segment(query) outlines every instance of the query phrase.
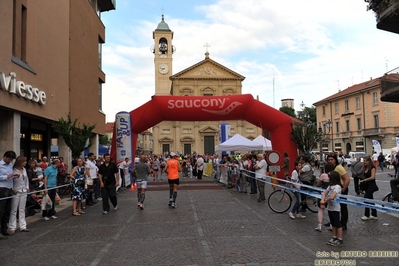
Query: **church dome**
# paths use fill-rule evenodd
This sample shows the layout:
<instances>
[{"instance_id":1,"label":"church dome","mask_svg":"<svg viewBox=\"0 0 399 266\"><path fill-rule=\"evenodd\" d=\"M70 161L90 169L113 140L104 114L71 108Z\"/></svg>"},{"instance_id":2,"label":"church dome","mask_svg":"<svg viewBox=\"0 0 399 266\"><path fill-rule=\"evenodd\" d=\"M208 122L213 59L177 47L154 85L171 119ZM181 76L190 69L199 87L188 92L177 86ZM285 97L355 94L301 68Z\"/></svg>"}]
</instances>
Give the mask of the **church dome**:
<instances>
[{"instance_id":1,"label":"church dome","mask_svg":"<svg viewBox=\"0 0 399 266\"><path fill-rule=\"evenodd\" d=\"M169 28L168 24L164 21L164 15L162 15L162 20L158 25L155 31L172 31Z\"/></svg>"}]
</instances>

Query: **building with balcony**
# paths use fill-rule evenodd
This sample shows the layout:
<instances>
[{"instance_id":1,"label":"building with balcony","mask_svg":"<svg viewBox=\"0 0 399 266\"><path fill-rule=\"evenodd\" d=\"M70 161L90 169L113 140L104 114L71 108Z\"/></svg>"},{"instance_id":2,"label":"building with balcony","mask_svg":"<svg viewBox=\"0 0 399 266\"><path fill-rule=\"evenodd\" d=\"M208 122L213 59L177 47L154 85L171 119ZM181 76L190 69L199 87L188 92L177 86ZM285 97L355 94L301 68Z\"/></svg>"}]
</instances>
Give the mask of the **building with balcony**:
<instances>
[{"instance_id":1,"label":"building with balcony","mask_svg":"<svg viewBox=\"0 0 399 266\"><path fill-rule=\"evenodd\" d=\"M382 30L389 31L395 33L399 33L399 0L364 0L369 3L367 9L374 11L376 17L377 23L377 28Z\"/></svg>"},{"instance_id":2,"label":"building with balcony","mask_svg":"<svg viewBox=\"0 0 399 266\"><path fill-rule=\"evenodd\" d=\"M0 31L2 35L0 57L0 153L11 150L30 159L37 159L50 155L50 147L53 139L57 140L59 156L63 156L66 160L70 160L70 151L66 145L53 129L51 124L70 113L72 120L78 119L80 124L96 124L92 137L93 144L90 148L97 152L99 135L105 135L105 115L102 111L102 85L105 81L105 74L102 70L101 61L102 45L105 41L105 27L101 20L101 12L115 9L115 1L109 0L100 0L78 1L72 0L56 1L10 0L0 2Z\"/></svg>"},{"instance_id":3,"label":"building with balcony","mask_svg":"<svg viewBox=\"0 0 399 266\"><path fill-rule=\"evenodd\" d=\"M352 151L363 151L371 155L373 151L372 139L380 142L382 149L390 149L396 146L396 142L395 138L399 133L399 104L390 102L383 102L380 98L382 78L389 81L399 81L399 73L392 73L380 78L370 80L350 87L313 104L316 108L317 121L319 126L323 129L325 136L322 143L322 151L341 151L346 154Z\"/></svg>"}]
</instances>

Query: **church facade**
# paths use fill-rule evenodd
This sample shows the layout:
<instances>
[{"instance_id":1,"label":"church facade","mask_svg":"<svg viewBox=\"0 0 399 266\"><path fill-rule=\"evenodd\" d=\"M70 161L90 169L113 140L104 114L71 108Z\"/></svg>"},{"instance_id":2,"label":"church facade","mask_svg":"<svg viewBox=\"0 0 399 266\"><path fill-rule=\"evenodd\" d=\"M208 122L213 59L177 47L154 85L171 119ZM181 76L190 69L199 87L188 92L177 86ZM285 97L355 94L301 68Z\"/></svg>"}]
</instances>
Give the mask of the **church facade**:
<instances>
[{"instance_id":1,"label":"church facade","mask_svg":"<svg viewBox=\"0 0 399 266\"><path fill-rule=\"evenodd\" d=\"M151 51L154 53L155 77L155 95L196 96L224 96L242 94L242 83L245 77L218 63L210 58L208 51L205 54L205 59L173 75L172 74L174 48L173 43L173 34L163 17L157 28L153 33L154 44ZM219 126L222 122L230 124L230 135L233 136L237 133L249 139L253 139L262 134L262 130L254 125L243 120L229 121L196 121L194 117L192 121L164 121L158 124L153 127L153 154L163 154L167 152L179 152L185 154L190 154L194 152L198 154L211 154L215 153L215 146L219 144Z\"/></svg>"}]
</instances>

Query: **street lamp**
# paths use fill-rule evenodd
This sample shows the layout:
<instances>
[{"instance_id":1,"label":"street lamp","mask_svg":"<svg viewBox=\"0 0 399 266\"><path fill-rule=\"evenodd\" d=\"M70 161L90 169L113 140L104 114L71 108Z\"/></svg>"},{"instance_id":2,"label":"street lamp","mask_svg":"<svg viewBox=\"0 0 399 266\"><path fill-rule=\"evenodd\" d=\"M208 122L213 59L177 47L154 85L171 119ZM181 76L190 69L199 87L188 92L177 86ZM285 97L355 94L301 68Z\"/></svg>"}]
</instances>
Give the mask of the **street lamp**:
<instances>
[{"instance_id":1,"label":"street lamp","mask_svg":"<svg viewBox=\"0 0 399 266\"><path fill-rule=\"evenodd\" d=\"M332 127L332 122L329 118L327 122L326 121L326 126L328 129L328 133L329 135L331 130L331 145L332 145L331 147L331 151L333 151L333 131L331 129Z\"/></svg>"},{"instance_id":2,"label":"street lamp","mask_svg":"<svg viewBox=\"0 0 399 266\"><path fill-rule=\"evenodd\" d=\"M323 152L322 143L323 139L322 136L325 135L321 126L321 124L319 121L319 126L318 130L319 136L319 146L320 152L319 157L320 155L319 161L319 165L320 173L323 173L324 171L324 156Z\"/></svg>"}]
</instances>

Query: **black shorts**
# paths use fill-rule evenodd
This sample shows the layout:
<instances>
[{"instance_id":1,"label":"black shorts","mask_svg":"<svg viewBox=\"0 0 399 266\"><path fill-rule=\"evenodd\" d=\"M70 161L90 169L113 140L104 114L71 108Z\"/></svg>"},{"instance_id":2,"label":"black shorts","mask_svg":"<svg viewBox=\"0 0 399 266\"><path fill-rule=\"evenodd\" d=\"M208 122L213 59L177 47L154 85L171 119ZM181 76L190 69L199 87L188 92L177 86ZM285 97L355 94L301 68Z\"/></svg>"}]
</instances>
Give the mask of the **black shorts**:
<instances>
[{"instance_id":1,"label":"black shorts","mask_svg":"<svg viewBox=\"0 0 399 266\"><path fill-rule=\"evenodd\" d=\"M168 179L168 183L171 184L175 184L179 185L179 178L175 179Z\"/></svg>"},{"instance_id":2,"label":"black shorts","mask_svg":"<svg viewBox=\"0 0 399 266\"><path fill-rule=\"evenodd\" d=\"M157 168L153 168L153 171L157 172L159 169Z\"/></svg>"},{"instance_id":3,"label":"black shorts","mask_svg":"<svg viewBox=\"0 0 399 266\"><path fill-rule=\"evenodd\" d=\"M328 211L328 214L330 219L330 223L333 227L340 228L341 228L340 216L340 212L336 211Z\"/></svg>"}]
</instances>

